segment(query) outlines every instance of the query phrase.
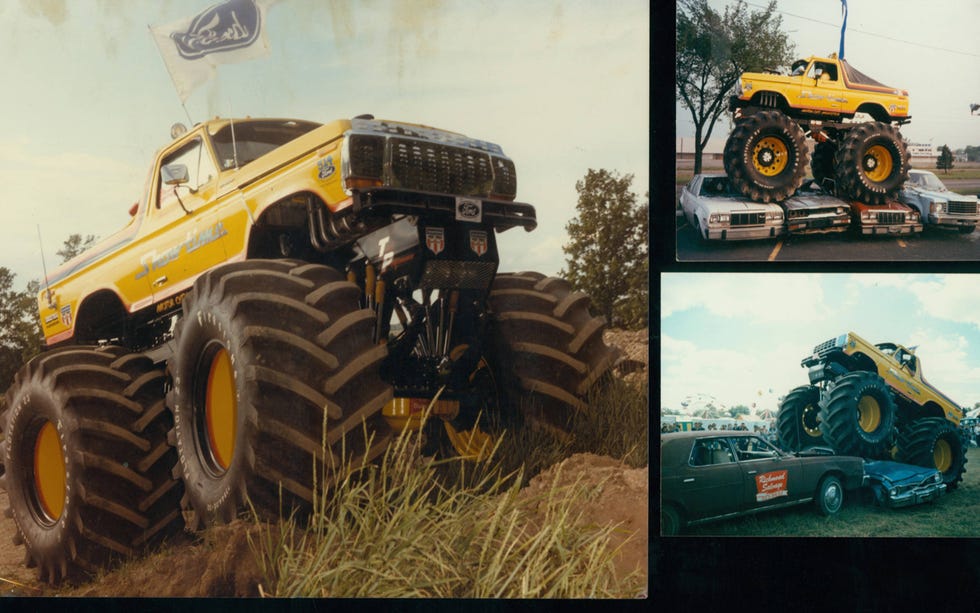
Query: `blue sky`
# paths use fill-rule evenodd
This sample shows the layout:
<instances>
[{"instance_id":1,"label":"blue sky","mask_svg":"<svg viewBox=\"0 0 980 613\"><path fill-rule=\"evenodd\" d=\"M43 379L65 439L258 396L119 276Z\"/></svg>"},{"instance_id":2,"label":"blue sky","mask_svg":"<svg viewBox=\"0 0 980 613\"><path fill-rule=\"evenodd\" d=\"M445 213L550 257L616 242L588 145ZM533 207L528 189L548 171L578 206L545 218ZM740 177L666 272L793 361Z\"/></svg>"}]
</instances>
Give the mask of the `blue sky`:
<instances>
[{"instance_id":1,"label":"blue sky","mask_svg":"<svg viewBox=\"0 0 980 613\"><path fill-rule=\"evenodd\" d=\"M536 205L540 227L530 234L515 229L499 236L503 270L537 270L554 275L564 264L565 224L575 215L575 183L592 167L634 174L633 190L641 200L648 189L649 7L645 0L618 1L615 8L583 0L332 0L282 0L270 8L266 21L271 55L244 63L220 66L217 78L192 93L185 106L194 122L215 115L292 117L322 121L362 114L435 126L499 143L518 167L518 199ZM147 28L193 15L218 2L203 0L10 0L0 3L0 70L6 93L0 100L0 196L4 203L4 222L0 227L0 264L16 272L18 286L42 275L36 227L41 226L48 269L57 263L55 252L71 232L105 237L126 224L128 207L139 197L153 155L168 142L171 123L188 121Z\"/></svg>"},{"instance_id":2,"label":"blue sky","mask_svg":"<svg viewBox=\"0 0 980 613\"><path fill-rule=\"evenodd\" d=\"M970 115L969 104L980 103L980 40L976 27L980 20L980 4L973 0L944 0L940 2L924 2L920 0L849 0L845 41L845 57L853 66L882 83L909 91L912 121L900 129L907 140L917 143L947 144L953 149L980 144L980 115ZM828 54L839 50L842 15L840 0L778 0L777 9L782 16L782 28L796 48L797 57ZM691 137L694 133L690 112L677 103L677 135ZM729 125L721 120L712 135L724 140L729 132ZM722 14L725 6L734 5L734 0L708 0L711 6ZM756 12L767 5L766 0L748 0L748 8Z\"/></svg>"},{"instance_id":3,"label":"blue sky","mask_svg":"<svg viewBox=\"0 0 980 613\"><path fill-rule=\"evenodd\" d=\"M980 400L980 275L685 273L661 275L661 406L679 410L683 401L714 397L716 406L755 405L757 409L778 409L778 397L807 382L807 373L799 364L815 345L851 330L872 343L890 341L917 348L925 376L931 383L962 406L971 407Z\"/></svg>"}]
</instances>

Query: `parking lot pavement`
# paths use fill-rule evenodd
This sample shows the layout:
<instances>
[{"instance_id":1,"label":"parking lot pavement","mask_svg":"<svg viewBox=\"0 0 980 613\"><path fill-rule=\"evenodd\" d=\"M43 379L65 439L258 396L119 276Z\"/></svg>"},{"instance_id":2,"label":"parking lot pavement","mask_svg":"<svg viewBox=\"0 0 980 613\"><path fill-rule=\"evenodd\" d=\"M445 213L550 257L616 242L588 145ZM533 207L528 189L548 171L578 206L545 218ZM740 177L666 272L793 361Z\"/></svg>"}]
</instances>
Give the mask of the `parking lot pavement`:
<instances>
[{"instance_id":1,"label":"parking lot pavement","mask_svg":"<svg viewBox=\"0 0 980 613\"><path fill-rule=\"evenodd\" d=\"M921 234L898 237L856 235L850 232L824 235L788 235L775 239L731 242L704 242L683 217L677 217L676 246L676 260L681 261L854 261L980 261L980 229L966 235L957 232L926 227Z\"/></svg>"}]
</instances>

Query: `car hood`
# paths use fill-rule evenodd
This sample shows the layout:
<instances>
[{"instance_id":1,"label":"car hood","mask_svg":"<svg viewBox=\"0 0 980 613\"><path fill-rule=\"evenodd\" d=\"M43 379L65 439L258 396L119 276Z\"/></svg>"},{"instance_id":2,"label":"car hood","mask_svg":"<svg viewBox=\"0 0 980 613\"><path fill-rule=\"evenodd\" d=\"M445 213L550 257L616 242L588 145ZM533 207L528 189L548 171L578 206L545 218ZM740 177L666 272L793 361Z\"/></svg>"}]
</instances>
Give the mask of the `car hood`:
<instances>
[{"instance_id":1,"label":"car hood","mask_svg":"<svg viewBox=\"0 0 980 613\"><path fill-rule=\"evenodd\" d=\"M864 465L865 473L871 478L894 485L918 484L928 477L938 472L935 468L929 468L913 465L890 461L866 461Z\"/></svg>"},{"instance_id":2,"label":"car hood","mask_svg":"<svg viewBox=\"0 0 980 613\"><path fill-rule=\"evenodd\" d=\"M698 204L714 212L758 212L770 210L775 206L778 210L778 205L760 203L746 200L741 198L725 197L706 197L702 196L698 198Z\"/></svg>"},{"instance_id":3,"label":"car hood","mask_svg":"<svg viewBox=\"0 0 980 613\"><path fill-rule=\"evenodd\" d=\"M910 190L928 198L940 200L948 200L960 202L974 202L974 197L966 196L950 191L940 191L924 189L919 187L912 187Z\"/></svg>"},{"instance_id":4,"label":"car hood","mask_svg":"<svg viewBox=\"0 0 980 613\"><path fill-rule=\"evenodd\" d=\"M835 197L827 195L803 195L791 197L782 203L789 209L799 209L803 208L807 209L822 208L849 207L847 203L842 201Z\"/></svg>"}]
</instances>

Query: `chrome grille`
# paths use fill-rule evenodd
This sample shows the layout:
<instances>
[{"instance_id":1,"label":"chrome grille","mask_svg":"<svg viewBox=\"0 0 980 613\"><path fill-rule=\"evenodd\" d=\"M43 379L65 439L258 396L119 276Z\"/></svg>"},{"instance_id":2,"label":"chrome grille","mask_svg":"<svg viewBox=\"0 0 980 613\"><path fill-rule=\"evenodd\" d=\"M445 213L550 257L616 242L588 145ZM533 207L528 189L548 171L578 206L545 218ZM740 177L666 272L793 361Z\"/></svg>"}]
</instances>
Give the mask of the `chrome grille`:
<instances>
[{"instance_id":1,"label":"chrome grille","mask_svg":"<svg viewBox=\"0 0 980 613\"><path fill-rule=\"evenodd\" d=\"M878 224L900 224L905 222L905 213L901 212L878 212L876 216Z\"/></svg>"},{"instance_id":2,"label":"chrome grille","mask_svg":"<svg viewBox=\"0 0 980 613\"><path fill-rule=\"evenodd\" d=\"M765 222L765 213L732 213L731 216L730 222L732 226L759 225L763 225Z\"/></svg>"},{"instance_id":3,"label":"chrome grille","mask_svg":"<svg viewBox=\"0 0 980 613\"><path fill-rule=\"evenodd\" d=\"M826 353L836 348L836 343L837 339L835 338L829 340L814 347L813 354L822 356Z\"/></svg>"},{"instance_id":4,"label":"chrome grille","mask_svg":"<svg viewBox=\"0 0 980 613\"><path fill-rule=\"evenodd\" d=\"M948 201L947 207L950 214L971 215L975 215L977 211L977 202Z\"/></svg>"}]
</instances>

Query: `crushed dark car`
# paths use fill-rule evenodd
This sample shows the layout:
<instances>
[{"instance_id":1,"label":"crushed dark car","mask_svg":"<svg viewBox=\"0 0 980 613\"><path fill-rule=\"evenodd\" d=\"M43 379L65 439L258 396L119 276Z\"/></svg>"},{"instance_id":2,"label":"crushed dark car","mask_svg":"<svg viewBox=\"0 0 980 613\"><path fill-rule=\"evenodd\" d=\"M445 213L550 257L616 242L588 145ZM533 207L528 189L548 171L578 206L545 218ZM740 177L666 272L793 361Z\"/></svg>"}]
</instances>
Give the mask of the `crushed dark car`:
<instances>
[{"instance_id":1,"label":"crushed dark car","mask_svg":"<svg viewBox=\"0 0 980 613\"><path fill-rule=\"evenodd\" d=\"M661 434L661 528L664 535L678 534L687 526L805 503L813 502L821 514L834 515L840 511L846 490L856 490L866 483L863 460L857 457L833 455L829 450L816 449L793 453L782 451L758 435L748 432L725 432L692 431Z\"/></svg>"},{"instance_id":2,"label":"crushed dark car","mask_svg":"<svg viewBox=\"0 0 980 613\"><path fill-rule=\"evenodd\" d=\"M937 469L890 461L866 461L865 470L875 502L883 507L896 508L910 506L934 500L942 496L947 491L942 474Z\"/></svg>"}]
</instances>

